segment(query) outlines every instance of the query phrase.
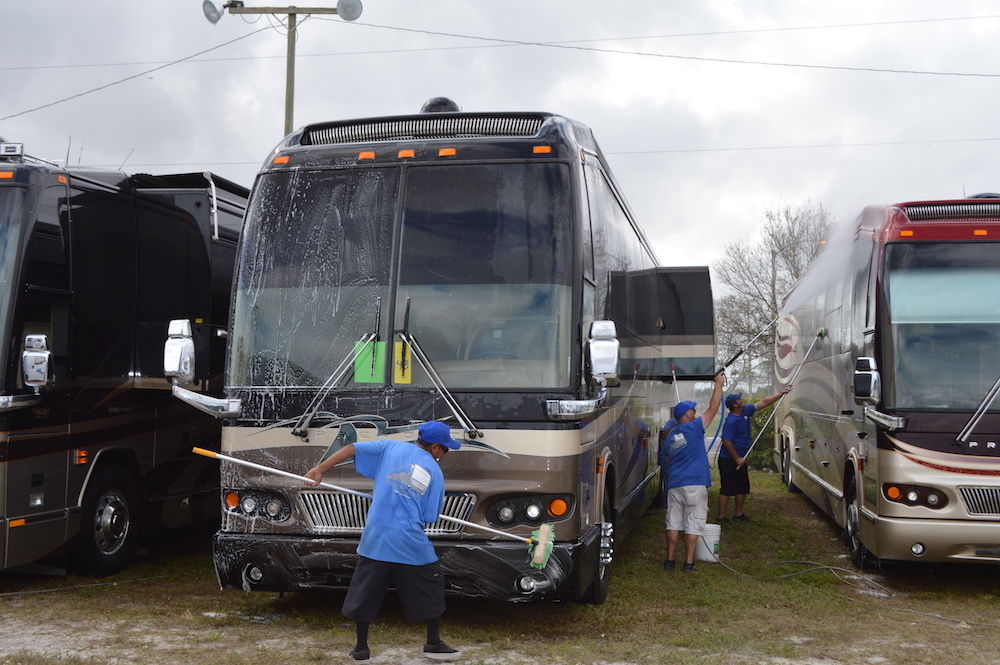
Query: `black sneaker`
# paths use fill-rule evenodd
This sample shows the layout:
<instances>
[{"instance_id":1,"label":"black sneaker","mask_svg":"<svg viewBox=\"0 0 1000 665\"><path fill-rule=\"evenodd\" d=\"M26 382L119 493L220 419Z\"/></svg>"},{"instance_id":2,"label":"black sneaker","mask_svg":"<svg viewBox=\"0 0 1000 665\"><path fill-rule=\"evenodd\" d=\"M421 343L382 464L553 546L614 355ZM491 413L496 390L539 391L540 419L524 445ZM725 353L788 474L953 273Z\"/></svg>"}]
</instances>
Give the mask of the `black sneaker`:
<instances>
[{"instance_id":1,"label":"black sneaker","mask_svg":"<svg viewBox=\"0 0 1000 665\"><path fill-rule=\"evenodd\" d=\"M357 661L366 660L370 659L370 649L366 648L361 650L352 649L349 654L351 658Z\"/></svg>"},{"instance_id":2,"label":"black sneaker","mask_svg":"<svg viewBox=\"0 0 1000 665\"><path fill-rule=\"evenodd\" d=\"M676 563L674 560L668 559L664 561L663 566L664 571L669 573L674 572Z\"/></svg>"},{"instance_id":3,"label":"black sneaker","mask_svg":"<svg viewBox=\"0 0 1000 665\"><path fill-rule=\"evenodd\" d=\"M690 573L694 571L695 569L695 564L693 563L685 563L683 568L683 572L686 573Z\"/></svg>"},{"instance_id":4,"label":"black sneaker","mask_svg":"<svg viewBox=\"0 0 1000 665\"><path fill-rule=\"evenodd\" d=\"M727 525L731 524L730 520L725 517L724 517L717 519L717 524L722 525Z\"/></svg>"},{"instance_id":5,"label":"black sneaker","mask_svg":"<svg viewBox=\"0 0 1000 665\"><path fill-rule=\"evenodd\" d=\"M457 660L461 655L460 651L452 648L442 641L435 645L425 644L423 651L423 656L430 659L444 661L448 661Z\"/></svg>"},{"instance_id":6,"label":"black sneaker","mask_svg":"<svg viewBox=\"0 0 1000 665\"><path fill-rule=\"evenodd\" d=\"M749 522L751 521L749 517L744 514L745 515L737 515L733 517L734 521L741 522Z\"/></svg>"}]
</instances>

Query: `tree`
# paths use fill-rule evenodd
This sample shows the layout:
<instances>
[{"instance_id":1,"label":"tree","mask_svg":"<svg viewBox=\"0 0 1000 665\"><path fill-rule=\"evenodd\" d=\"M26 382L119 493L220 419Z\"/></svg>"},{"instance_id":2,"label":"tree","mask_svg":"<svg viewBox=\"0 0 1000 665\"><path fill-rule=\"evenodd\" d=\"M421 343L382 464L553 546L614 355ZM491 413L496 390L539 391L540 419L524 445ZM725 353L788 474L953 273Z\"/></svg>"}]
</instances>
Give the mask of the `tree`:
<instances>
[{"instance_id":1,"label":"tree","mask_svg":"<svg viewBox=\"0 0 1000 665\"><path fill-rule=\"evenodd\" d=\"M808 202L794 209L789 205L779 205L766 209L756 242L750 237L741 238L725 245L725 258L714 264L715 282L725 285L725 294L716 297L715 308L716 344L721 361L727 362L760 333L764 331L727 370L730 385L752 392L757 387L770 386L773 366L774 326L764 329L777 317L781 299L821 249L834 225L832 217L821 205L813 206Z\"/></svg>"}]
</instances>

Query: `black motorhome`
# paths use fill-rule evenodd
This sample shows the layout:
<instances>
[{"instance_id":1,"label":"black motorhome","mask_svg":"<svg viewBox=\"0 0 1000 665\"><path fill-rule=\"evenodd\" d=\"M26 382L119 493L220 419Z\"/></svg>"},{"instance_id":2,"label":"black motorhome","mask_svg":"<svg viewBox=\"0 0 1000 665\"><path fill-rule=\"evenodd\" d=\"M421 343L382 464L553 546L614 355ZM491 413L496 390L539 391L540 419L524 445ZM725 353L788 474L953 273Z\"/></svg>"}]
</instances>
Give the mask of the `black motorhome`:
<instances>
[{"instance_id":1,"label":"black motorhome","mask_svg":"<svg viewBox=\"0 0 1000 665\"><path fill-rule=\"evenodd\" d=\"M100 574L115 571L130 561L141 533L160 527L177 527L217 517L218 469L190 452L193 444L219 449L220 427L215 420L178 405L163 374L163 345L170 319L189 319L195 350L191 390L208 391L221 385L234 255L249 190L210 174L138 175L82 168L65 168L26 156L21 144L0 143L0 356L5 360L0 371L0 569L11 569L43 560Z\"/></svg>"}]
</instances>

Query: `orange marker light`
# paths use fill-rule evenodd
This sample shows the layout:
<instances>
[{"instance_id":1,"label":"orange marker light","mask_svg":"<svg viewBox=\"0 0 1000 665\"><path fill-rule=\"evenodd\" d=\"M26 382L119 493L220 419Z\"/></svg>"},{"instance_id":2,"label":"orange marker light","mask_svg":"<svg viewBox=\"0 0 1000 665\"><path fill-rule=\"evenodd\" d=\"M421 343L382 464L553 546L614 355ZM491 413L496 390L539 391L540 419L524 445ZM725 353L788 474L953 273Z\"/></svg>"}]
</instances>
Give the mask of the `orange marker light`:
<instances>
[{"instance_id":1,"label":"orange marker light","mask_svg":"<svg viewBox=\"0 0 1000 665\"><path fill-rule=\"evenodd\" d=\"M978 229L973 231L974 236L986 236L988 235L988 231L984 229Z\"/></svg>"},{"instance_id":2,"label":"orange marker light","mask_svg":"<svg viewBox=\"0 0 1000 665\"><path fill-rule=\"evenodd\" d=\"M277 156L273 161L274 164L287 164L289 161L289 157L287 156Z\"/></svg>"},{"instance_id":3,"label":"orange marker light","mask_svg":"<svg viewBox=\"0 0 1000 665\"><path fill-rule=\"evenodd\" d=\"M561 499L554 499L549 503L548 510L549 514L556 517L560 517L566 514L568 510L568 506L565 500Z\"/></svg>"},{"instance_id":4,"label":"orange marker light","mask_svg":"<svg viewBox=\"0 0 1000 665\"><path fill-rule=\"evenodd\" d=\"M551 154L552 150L551 146L533 146L533 154Z\"/></svg>"},{"instance_id":5,"label":"orange marker light","mask_svg":"<svg viewBox=\"0 0 1000 665\"><path fill-rule=\"evenodd\" d=\"M230 492L226 494L225 500L226 504L230 508L235 509L239 504L239 499L238 495L234 492Z\"/></svg>"},{"instance_id":6,"label":"orange marker light","mask_svg":"<svg viewBox=\"0 0 1000 665\"><path fill-rule=\"evenodd\" d=\"M363 151L359 153L358 159L362 160L375 159L375 151Z\"/></svg>"},{"instance_id":7,"label":"orange marker light","mask_svg":"<svg viewBox=\"0 0 1000 665\"><path fill-rule=\"evenodd\" d=\"M0 171L0 179L12 179L14 175L15 174L11 171Z\"/></svg>"},{"instance_id":8,"label":"orange marker light","mask_svg":"<svg viewBox=\"0 0 1000 665\"><path fill-rule=\"evenodd\" d=\"M403 150L399 150L397 156L400 158L413 158L415 155L415 151L411 149L407 149Z\"/></svg>"},{"instance_id":9,"label":"orange marker light","mask_svg":"<svg viewBox=\"0 0 1000 665\"><path fill-rule=\"evenodd\" d=\"M68 184L69 180L68 176L62 175L58 175L57 177L57 181L62 184Z\"/></svg>"},{"instance_id":10,"label":"orange marker light","mask_svg":"<svg viewBox=\"0 0 1000 665\"><path fill-rule=\"evenodd\" d=\"M87 449L77 449L75 452L75 461L76 465L84 465L88 463L89 459L89 455Z\"/></svg>"},{"instance_id":11,"label":"orange marker light","mask_svg":"<svg viewBox=\"0 0 1000 665\"><path fill-rule=\"evenodd\" d=\"M455 156L457 152L455 148L440 148L438 154L440 156Z\"/></svg>"},{"instance_id":12,"label":"orange marker light","mask_svg":"<svg viewBox=\"0 0 1000 665\"><path fill-rule=\"evenodd\" d=\"M894 486L890 486L890 487L886 489L886 493L887 497L894 500L898 500L901 496L901 491L898 487Z\"/></svg>"},{"instance_id":13,"label":"orange marker light","mask_svg":"<svg viewBox=\"0 0 1000 665\"><path fill-rule=\"evenodd\" d=\"M901 230L900 232L900 236L903 237L913 237L915 233L911 230Z\"/></svg>"},{"instance_id":14,"label":"orange marker light","mask_svg":"<svg viewBox=\"0 0 1000 665\"><path fill-rule=\"evenodd\" d=\"M16 520L11 520L9 523L9 527L14 528L12 527L17 527L22 526L26 523L26 519L14 519Z\"/></svg>"}]
</instances>

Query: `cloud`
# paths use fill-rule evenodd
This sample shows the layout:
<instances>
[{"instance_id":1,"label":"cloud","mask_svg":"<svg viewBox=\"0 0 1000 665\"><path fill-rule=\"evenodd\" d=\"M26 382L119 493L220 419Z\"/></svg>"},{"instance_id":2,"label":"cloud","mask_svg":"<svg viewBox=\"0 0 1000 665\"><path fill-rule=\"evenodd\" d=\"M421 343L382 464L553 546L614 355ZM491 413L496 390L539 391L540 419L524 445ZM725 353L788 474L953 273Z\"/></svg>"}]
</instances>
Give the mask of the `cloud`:
<instances>
[{"instance_id":1,"label":"cloud","mask_svg":"<svg viewBox=\"0 0 1000 665\"><path fill-rule=\"evenodd\" d=\"M351 25L333 16L301 21L296 48L295 123L414 112L429 96L450 95L466 110L547 110L591 124L635 212L664 263L709 264L721 255L724 239L755 231L766 208L778 201L823 203L840 219L852 218L868 203L956 196L1000 189L997 182L996 79L794 67L788 65L1000 74L995 45L1000 22L990 1L960 0L945 5L927 0L847 1L831 5L778 0L677 3L648 0L615 4L565 0L474 3L463 0L367 0L361 19ZM262 161L282 136L287 37L280 16L251 19L227 15L214 27L203 18L198 0L145 0L141 3L52 1L0 5L6 56L0 71L0 118L0 136L23 142L32 155L82 162L156 172L209 170L249 186ZM133 76L137 78L34 112L22 112ZM140 76L144 71L232 42L192 60Z\"/></svg>"}]
</instances>

